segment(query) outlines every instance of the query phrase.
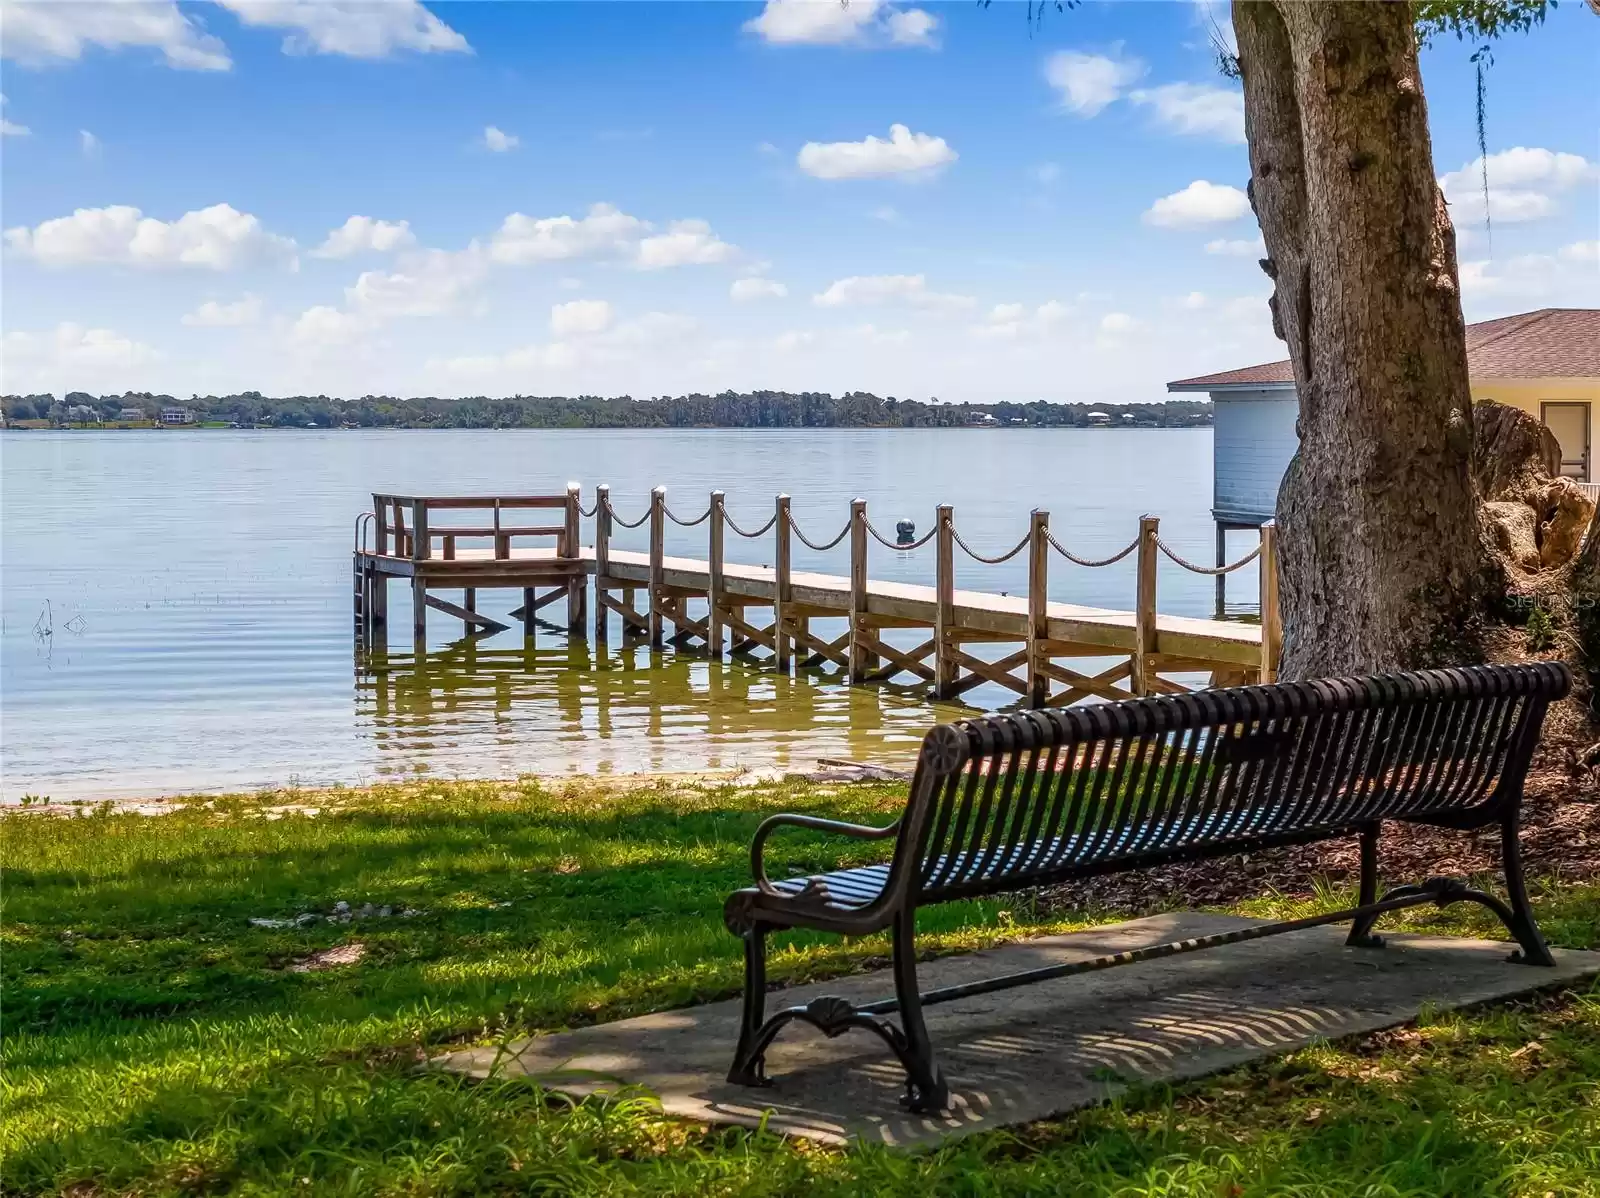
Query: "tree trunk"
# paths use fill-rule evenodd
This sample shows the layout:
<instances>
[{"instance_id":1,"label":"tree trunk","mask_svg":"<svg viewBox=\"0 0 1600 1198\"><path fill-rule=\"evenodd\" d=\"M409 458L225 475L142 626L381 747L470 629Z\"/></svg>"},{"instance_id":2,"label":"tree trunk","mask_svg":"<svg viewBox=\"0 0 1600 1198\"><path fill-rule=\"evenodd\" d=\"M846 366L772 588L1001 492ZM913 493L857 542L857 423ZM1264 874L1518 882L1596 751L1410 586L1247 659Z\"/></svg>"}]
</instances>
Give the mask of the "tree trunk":
<instances>
[{"instance_id":1,"label":"tree trunk","mask_svg":"<svg viewBox=\"0 0 1600 1198\"><path fill-rule=\"evenodd\" d=\"M1453 231L1434 173L1410 4L1328 0L1234 0L1233 15L1244 91L1252 202L1264 234L1275 331L1288 345L1299 399L1299 451L1288 469L1278 499L1285 677L1354 673L1476 659L1486 559L1471 473L1472 418Z\"/></svg>"}]
</instances>

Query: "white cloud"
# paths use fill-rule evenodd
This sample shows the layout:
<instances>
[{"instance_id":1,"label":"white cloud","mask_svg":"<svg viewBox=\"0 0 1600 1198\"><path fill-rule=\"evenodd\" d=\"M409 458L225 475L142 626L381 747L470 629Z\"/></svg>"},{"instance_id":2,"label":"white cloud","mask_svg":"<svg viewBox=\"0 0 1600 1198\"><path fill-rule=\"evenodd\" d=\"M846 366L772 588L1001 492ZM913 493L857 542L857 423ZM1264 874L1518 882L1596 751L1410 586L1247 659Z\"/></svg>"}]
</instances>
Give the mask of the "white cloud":
<instances>
[{"instance_id":1,"label":"white cloud","mask_svg":"<svg viewBox=\"0 0 1600 1198\"><path fill-rule=\"evenodd\" d=\"M1193 291L1179 299L1178 306L1183 309L1191 311L1203 309L1208 306L1208 298L1203 292Z\"/></svg>"},{"instance_id":2,"label":"white cloud","mask_svg":"<svg viewBox=\"0 0 1600 1198\"><path fill-rule=\"evenodd\" d=\"M1061 106L1083 117L1093 117L1124 94L1126 89L1144 75L1147 66L1139 59L1086 54L1076 51L1059 51L1046 60L1045 77L1048 83L1060 93Z\"/></svg>"},{"instance_id":3,"label":"white cloud","mask_svg":"<svg viewBox=\"0 0 1600 1198\"><path fill-rule=\"evenodd\" d=\"M287 54L327 54L368 59L383 58L400 49L421 52L472 52L464 37L446 25L417 0L385 0L379 4L365 0L215 0L249 26L288 30L281 49Z\"/></svg>"},{"instance_id":4,"label":"white cloud","mask_svg":"<svg viewBox=\"0 0 1600 1198\"><path fill-rule=\"evenodd\" d=\"M94 159L98 158L102 149L102 142L91 131L80 129L79 134L80 151L85 158Z\"/></svg>"},{"instance_id":5,"label":"white cloud","mask_svg":"<svg viewBox=\"0 0 1600 1198\"><path fill-rule=\"evenodd\" d=\"M582 288L584 284L582 279L575 277L564 277L558 280L558 286L565 290L577 290Z\"/></svg>"},{"instance_id":6,"label":"white cloud","mask_svg":"<svg viewBox=\"0 0 1600 1198\"><path fill-rule=\"evenodd\" d=\"M1005 303L994 305L981 323L970 327L971 334L980 339L990 341L1013 341L1025 337L1036 337L1052 334L1059 330L1074 313L1073 307L1055 299L1039 304L1031 313L1023 303Z\"/></svg>"},{"instance_id":7,"label":"white cloud","mask_svg":"<svg viewBox=\"0 0 1600 1198\"><path fill-rule=\"evenodd\" d=\"M814 296L813 303L823 307L836 307L870 305L898 302L921 308L941 310L952 310L972 307L976 301L969 296L931 292L927 289L925 275L904 275L854 276L836 280L825 291Z\"/></svg>"},{"instance_id":8,"label":"white cloud","mask_svg":"<svg viewBox=\"0 0 1600 1198\"><path fill-rule=\"evenodd\" d=\"M765 298L780 298L788 296L788 288L782 283L764 278L751 277L734 280L730 288L730 295L733 300L739 302L748 302Z\"/></svg>"},{"instance_id":9,"label":"white cloud","mask_svg":"<svg viewBox=\"0 0 1600 1198\"><path fill-rule=\"evenodd\" d=\"M909 330L901 329L881 329L871 323L865 323L850 330L852 335L874 345L888 345L903 344L909 342L912 336Z\"/></svg>"},{"instance_id":10,"label":"white cloud","mask_svg":"<svg viewBox=\"0 0 1600 1198\"><path fill-rule=\"evenodd\" d=\"M776 348L783 352L790 352L812 344L817 340L814 332L807 330L789 330L777 336L773 343Z\"/></svg>"},{"instance_id":11,"label":"white cloud","mask_svg":"<svg viewBox=\"0 0 1600 1198\"><path fill-rule=\"evenodd\" d=\"M411 246L416 242L408 221L393 222L361 215L351 215L342 226L331 231L322 245L310 252L313 257L336 259L347 258L363 252L389 252Z\"/></svg>"},{"instance_id":12,"label":"white cloud","mask_svg":"<svg viewBox=\"0 0 1600 1198\"><path fill-rule=\"evenodd\" d=\"M515 148L520 144L520 139L515 135L506 133L495 126L491 125L485 127L483 135L483 143L490 152L503 153Z\"/></svg>"},{"instance_id":13,"label":"white cloud","mask_svg":"<svg viewBox=\"0 0 1600 1198\"><path fill-rule=\"evenodd\" d=\"M1265 253L1264 239L1258 235L1255 239L1214 239L1206 242L1204 249L1207 254L1239 257L1259 256Z\"/></svg>"},{"instance_id":14,"label":"white cloud","mask_svg":"<svg viewBox=\"0 0 1600 1198\"><path fill-rule=\"evenodd\" d=\"M27 136L32 131L27 127L13 122L0 115L0 136ZM6 97L0 93L0 112L2 112L7 102Z\"/></svg>"},{"instance_id":15,"label":"white cloud","mask_svg":"<svg viewBox=\"0 0 1600 1198\"><path fill-rule=\"evenodd\" d=\"M1555 306L1593 306L1597 285L1596 266L1600 264L1600 241L1578 241L1548 253L1528 253L1495 260L1470 260L1459 263L1459 274L1464 299L1477 302L1514 301L1523 304L1539 301Z\"/></svg>"},{"instance_id":16,"label":"white cloud","mask_svg":"<svg viewBox=\"0 0 1600 1198\"><path fill-rule=\"evenodd\" d=\"M71 216L46 221L33 228L19 227L5 231L5 239L12 252L32 258L48 266L112 264L154 268L184 266L223 270L270 258L292 259L294 241L266 232L258 218L223 203L190 212L171 222L143 216L140 210L129 205L77 210Z\"/></svg>"},{"instance_id":17,"label":"white cloud","mask_svg":"<svg viewBox=\"0 0 1600 1198\"><path fill-rule=\"evenodd\" d=\"M347 307L375 319L389 319L394 317L435 315L453 308L484 279L487 269L482 254L475 245L459 252L431 249L403 255L393 271L367 271L359 275L355 284L346 289Z\"/></svg>"},{"instance_id":18,"label":"white cloud","mask_svg":"<svg viewBox=\"0 0 1600 1198\"><path fill-rule=\"evenodd\" d=\"M73 389L120 390L140 382L142 369L161 360L162 355L149 345L113 331L65 321L49 332L10 331L0 338L0 384L9 392L60 392Z\"/></svg>"},{"instance_id":19,"label":"white cloud","mask_svg":"<svg viewBox=\"0 0 1600 1198\"><path fill-rule=\"evenodd\" d=\"M1144 223L1161 227L1181 227L1232 221L1250 213L1249 199L1244 191L1228 185L1219 185L1203 180L1196 180L1182 190L1157 200L1143 215Z\"/></svg>"},{"instance_id":20,"label":"white cloud","mask_svg":"<svg viewBox=\"0 0 1600 1198\"><path fill-rule=\"evenodd\" d=\"M1514 223L1540 219L1556 211L1555 195L1600 177L1600 167L1579 155L1540 148L1517 147L1487 156L1487 169L1489 186L1488 215L1493 222ZM1484 218L1483 175L1485 160L1481 157L1441 176L1438 181L1458 220L1481 224Z\"/></svg>"},{"instance_id":21,"label":"white cloud","mask_svg":"<svg viewBox=\"0 0 1600 1198\"><path fill-rule=\"evenodd\" d=\"M871 218L888 223L897 223L902 219L900 213L891 205L882 205L875 208L868 214Z\"/></svg>"},{"instance_id":22,"label":"white cloud","mask_svg":"<svg viewBox=\"0 0 1600 1198\"><path fill-rule=\"evenodd\" d=\"M720 240L706 221L693 219L670 222L667 232L642 239L637 248L635 263L640 270L653 270L688 265L712 264L727 261L736 251L736 247Z\"/></svg>"},{"instance_id":23,"label":"white cloud","mask_svg":"<svg viewBox=\"0 0 1600 1198\"><path fill-rule=\"evenodd\" d=\"M181 324L193 327L238 327L258 323L262 313L262 301L258 296L248 294L233 303L220 303L216 301L206 301L193 311L181 317Z\"/></svg>"},{"instance_id":24,"label":"white cloud","mask_svg":"<svg viewBox=\"0 0 1600 1198\"><path fill-rule=\"evenodd\" d=\"M304 310L291 329L290 334L292 341L303 347L324 348L347 346L360 338L374 327L374 322L363 314L347 312L331 306L320 305Z\"/></svg>"},{"instance_id":25,"label":"white cloud","mask_svg":"<svg viewBox=\"0 0 1600 1198\"><path fill-rule=\"evenodd\" d=\"M159 50L166 65L177 69L228 70L232 64L226 48L219 39L206 33L199 19L182 14L174 0L150 0L140 3L112 2L62 2L58 0L9 0L0 7L0 55L31 65L80 60L86 45L109 50L144 48Z\"/></svg>"},{"instance_id":26,"label":"white cloud","mask_svg":"<svg viewBox=\"0 0 1600 1198\"><path fill-rule=\"evenodd\" d=\"M574 258L605 252L617 252L627 250L648 228L645 222L622 212L611 204L599 203L591 207L587 216L578 220L566 215L538 219L519 213L509 214L490 242L489 255L496 262L521 265Z\"/></svg>"},{"instance_id":27,"label":"white cloud","mask_svg":"<svg viewBox=\"0 0 1600 1198\"><path fill-rule=\"evenodd\" d=\"M937 32L940 22L938 18L920 8L891 12L886 22L891 42L897 45L930 48L938 48Z\"/></svg>"},{"instance_id":28,"label":"white cloud","mask_svg":"<svg viewBox=\"0 0 1600 1198\"><path fill-rule=\"evenodd\" d=\"M768 0L760 14L742 25L745 31L757 34L771 44L836 45L937 48L938 18L921 9L896 10L880 0L852 0L847 4L834 0Z\"/></svg>"},{"instance_id":29,"label":"white cloud","mask_svg":"<svg viewBox=\"0 0 1600 1198\"><path fill-rule=\"evenodd\" d=\"M1099 328L1103 333L1112 334L1119 334L1131 331L1138 325L1135 319L1127 313L1117 312L1112 312L1104 315L1099 323Z\"/></svg>"},{"instance_id":30,"label":"white cloud","mask_svg":"<svg viewBox=\"0 0 1600 1198\"><path fill-rule=\"evenodd\" d=\"M1152 109L1160 123L1178 133L1211 137L1234 144L1245 144L1243 96L1241 90L1205 84L1175 82L1148 89L1137 89L1128 94L1132 102Z\"/></svg>"},{"instance_id":31,"label":"white cloud","mask_svg":"<svg viewBox=\"0 0 1600 1198\"><path fill-rule=\"evenodd\" d=\"M799 152L797 162L802 170L817 178L833 180L928 173L956 161L958 155L943 138L921 133L913 133L905 124L892 124L888 140L869 135L861 142L806 143Z\"/></svg>"},{"instance_id":32,"label":"white cloud","mask_svg":"<svg viewBox=\"0 0 1600 1198\"><path fill-rule=\"evenodd\" d=\"M1558 250L1558 256L1565 260L1582 264L1600 265L1600 241L1591 240L1572 243Z\"/></svg>"},{"instance_id":33,"label":"white cloud","mask_svg":"<svg viewBox=\"0 0 1600 1198\"><path fill-rule=\"evenodd\" d=\"M612 305L604 300L576 300L551 306L550 328L553 335L559 338L590 335L603 332L613 324L614 312Z\"/></svg>"}]
</instances>

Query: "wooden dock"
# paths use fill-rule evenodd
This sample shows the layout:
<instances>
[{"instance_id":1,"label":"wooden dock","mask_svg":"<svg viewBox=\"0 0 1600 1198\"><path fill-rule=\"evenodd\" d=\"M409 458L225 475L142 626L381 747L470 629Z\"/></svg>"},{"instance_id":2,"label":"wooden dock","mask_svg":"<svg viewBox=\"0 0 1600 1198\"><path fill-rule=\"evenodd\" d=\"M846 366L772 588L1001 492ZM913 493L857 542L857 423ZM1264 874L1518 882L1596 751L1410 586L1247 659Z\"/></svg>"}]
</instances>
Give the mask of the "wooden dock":
<instances>
[{"instance_id":1,"label":"wooden dock","mask_svg":"<svg viewBox=\"0 0 1600 1198\"><path fill-rule=\"evenodd\" d=\"M531 635L536 612L563 599L569 633L587 635L589 586L594 585L593 636L604 643L617 616L625 638L707 653L759 654L778 670L832 667L853 685L903 680L948 700L986 683L1008 688L1033 707L1186 690L1172 675L1206 674L1214 686L1273 679L1280 645L1274 527L1263 525L1259 548L1229 566L1195 567L1160 540L1158 519L1145 516L1127 548L1099 562L1076 557L1050 534L1048 513L1034 511L1025 536L1006 553L986 558L962 540L948 505L938 508L934 529L908 545L887 538L868 520L865 501L855 500L841 533L822 545L805 538L791 515L789 497L779 495L767 523L748 533L728 517L720 490L700 515L682 519L668 507L664 488L656 488L641 518L622 521L603 485L587 510L575 483L563 495L462 497L374 495L374 507L358 519L354 559L356 631L362 649L386 639L388 580L411 580L414 645L423 652L428 607L460 620L469 633L503 632L519 619ZM1157 609L1157 568L1162 555L1183 569L1214 576L1256 564L1261 583L1262 621L1256 624L1165 615ZM1113 610L1047 601L1048 573L1053 556L1087 567L1105 566L1135 555L1136 585L1131 609ZM875 580L867 576L870 540L900 550L935 544L935 576L930 586ZM980 563L995 564L1026 553L1028 593L1014 596L954 587L957 550ZM848 541L851 573L839 576L790 569L795 538L820 551ZM687 528L707 524L705 559L665 555L668 521ZM773 566L741 565L724 560L727 535L771 540ZM480 590L520 589L522 603L503 620L478 610ZM650 549L643 553L612 549L614 529L647 524ZM888 630L911 630L914 647L899 647L884 639ZM814 625L843 621L844 631L830 638ZM459 604L433 592L461 591ZM591 521L592 542L581 540L585 520Z\"/></svg>"}]
</instances>

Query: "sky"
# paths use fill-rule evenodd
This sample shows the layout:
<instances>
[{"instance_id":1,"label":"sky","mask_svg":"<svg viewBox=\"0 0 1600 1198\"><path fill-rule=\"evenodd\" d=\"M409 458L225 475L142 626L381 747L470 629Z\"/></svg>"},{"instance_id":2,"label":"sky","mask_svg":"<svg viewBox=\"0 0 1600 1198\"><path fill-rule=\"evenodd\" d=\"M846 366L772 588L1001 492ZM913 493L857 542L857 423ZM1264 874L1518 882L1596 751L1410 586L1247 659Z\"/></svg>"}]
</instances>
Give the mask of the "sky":
<instances>
[{"instance_id":1,"label":"sky","mask_svg":"<svg viewBox=\"0 0 1600 1198\"><path fill-rule=\"evenodd\" d=\"M1165 381L1286 356L1270 330L1258 232L1243 192L1248 176L1240 89L1217 70L1214 39L1229 37L1226 5L1091 2L1029 26L1024 6L821 0L734 2L451 3L266 0L0 3L0 321L5 392L477 395L655 395L761 389L871 392L925 400L1134 402L1163 399ZM1497 42L1488 76L1489 224L1484 224L1471 45L1441 38L1422 58L1436 164L1458 231L1464 304L1469 322L1543 306L1600 306L1600 21L1580 3L1562 3L1541 29Z\"/></svg>"}]
</instances>

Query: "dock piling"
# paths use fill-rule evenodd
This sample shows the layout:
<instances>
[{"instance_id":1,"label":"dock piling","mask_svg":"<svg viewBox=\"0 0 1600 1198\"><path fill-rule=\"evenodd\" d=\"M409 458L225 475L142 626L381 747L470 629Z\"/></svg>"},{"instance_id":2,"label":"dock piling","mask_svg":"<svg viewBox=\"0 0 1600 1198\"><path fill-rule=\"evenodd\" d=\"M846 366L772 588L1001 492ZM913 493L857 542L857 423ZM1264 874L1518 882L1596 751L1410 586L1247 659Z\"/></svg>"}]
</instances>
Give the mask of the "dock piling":
<instances>
[{"instance_id":1,"label":"dock piling","mask_svg":"<svg viewBox=\"0 0 1600 1198\"><path fill-rule=\"evenodd\" d=\"M650 534L648 588L648 629L651 648L658 649L663 648L663 607L665 599L663 585L664 567L665 507L666 487L658 486L652 489L649 516Z\"/></svg>"},{"instance_id":2,"label":"dock piling","mask_svg":"<svg viewBox=\"0 0 1600 1198\"><path fill-rule=\"evenodd\" d=\"M787 634L788 608L792 600L791 565L791 499L787 494L779 494L775 501L775 521L774 598L772 612L772 635L776 666L780 672L788 674L791 664L791 639Z\"/></svg>"},{"instance_id":3,"label":"dock piling","mask_svg":"<svg viewBox=\"0 0 1600 1198\"><path fill-rule=\"evenodd\" d=\"M725 594L724 558L726 522L725 493L719 489L710 493L708 582L707 597L707 649L710 656L719 660L723 657Z\"/></svg>"},{"instance_id":4,"label":"dock piling","mask_svg":"<svg viewBox=\"0 0 1600 1198\"><path fill-rule=\"evenodd\" d=\"M954 614L954 572L953 505L944 504L936 508L935 552L935 697L945 699L953 697L959 674Z\"/></svg>"},{"instance_id":5,"label":"dock piling","mask_svg":"<svg viewBox=\"0 0 1600 1198\"><path fill-rule=\"evenodd\" d=\"M597 643L604 644L608 642L609 628L609 613L607 602L610 542L612 526L612 514L610 508L610 489L608 484L600 484L596 489L595 518L595 574L594 635ZM626 624L623 634L626 640Z\"/></svg>"},{"instance_id":6,"label":"dock piling","mask_svg":"<svg viewBox=\"0 0 1600 1198\"><path fill-rule=\"evenodd\" d=\"M1048 637L1047 582L1049 513L1035 509L1031 514L1029 529L1028 566L1028 625L1027 700L1030 707L1045 707L1050 691Z\"/></svg>"},{"instance_id":7,"label":"dock piling","mask_svg":"<svg viewBox=\"0 0 1600 1198\"><path fill-rule=\"evenodd\" d=\"M866 500L858 498L851 501L850 522L850 580L848 616L849 622L849 681L853 684L863 683L869 667L869 655L866 639L869 634L866 622L868 609L867 590L867 531Z\"/></svg>"},{"instance_id":8,"label":"dock piling","mask_svg":"<svg viewBox=\"0 0 1600 1198\"><path fill-rule=\"evenodd\" d=\"M1142 696L1152 693L1153 671L1151 658L1156 648L1156 582L1159 524L1159 518L1147 514L1140 519L1137 558L1135 624L1135 642L1131 676L1134 694Z\"/></svg>"},{"instance_id":9,"label":"dock piling","mask_svg":"<svg viewBox=\"0 0 1600 1198\"><path fill-rule=\"evenodd\" d=\"M1276 682L1282 643L1282 628L1278 577L1277 532L1275 519L1262 524L1259 562L1261 629L1261 648L1260 681L1265 683Z\"/></svg>"}]
</instances>

